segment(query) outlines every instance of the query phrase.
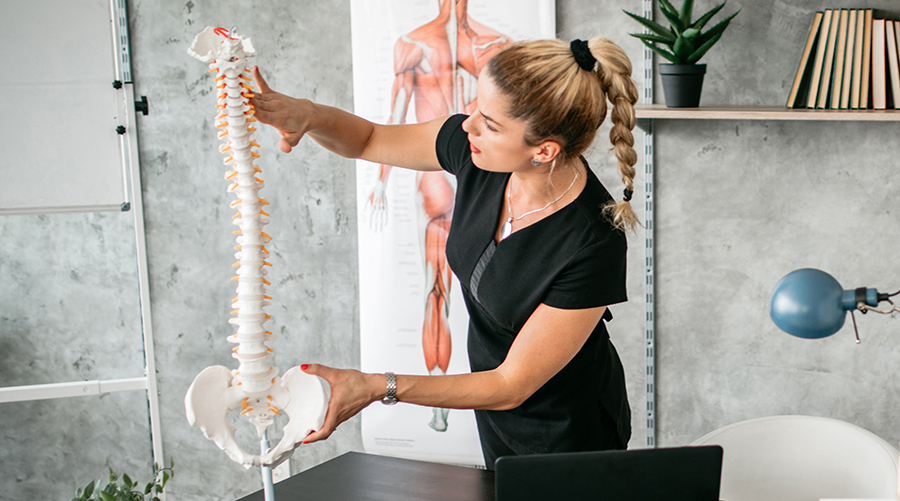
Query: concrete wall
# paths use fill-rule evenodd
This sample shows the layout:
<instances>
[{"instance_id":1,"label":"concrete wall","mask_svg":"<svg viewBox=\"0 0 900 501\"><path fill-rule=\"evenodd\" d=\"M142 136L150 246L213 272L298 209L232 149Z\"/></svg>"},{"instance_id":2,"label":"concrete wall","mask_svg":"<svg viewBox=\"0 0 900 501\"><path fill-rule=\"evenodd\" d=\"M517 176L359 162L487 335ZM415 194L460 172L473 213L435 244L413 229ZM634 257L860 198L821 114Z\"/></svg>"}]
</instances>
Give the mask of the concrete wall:
<instances>
[{"instance_id":1,"label":"concrete wall","mask_svg":"<svg viewBox=\"0 0 900 501\"><path fill-rule=\"evenodd\" d=\"M654 124L656 173L657 435L660 446L685 444L723 425L748 418L788 413L834 417L860 425L896 444L900 437L896 360L900 347L897 316L868 315L859 319L863 344L853 344L851 327L826 340L806 341L781 334L768 318L768 297L777 280L793 269L811 265L833 273L847 289L864 285L891 292L900 289L900 272L895 249L899 240L896 124L750 121L658 121ZM151 115L139 118L139 137L164 448L177 462L170 500L234 499L260 488L257 474L232 463L184 419L183 395L196 373L210 364L232 365L226 322L230 293L231 215L212 129L212 79L204 66L184 53L192 37L207 25L238 26L259 48L259 62L275 90L352 110L349 2L246 2L195 0L181 3L133 0L129 4L136 92L149 98ZM140 376L143 365L130 214L3 217L0 221L0 373L4 386ZM273 207L273 312L278 324L277 365L284 369L310 360L348 368L359 364L354 166L305 140L290 156L277 151L275 132L263 128L258 135L267 196ZM106 464L146 481L150 456L144 399L134 392L76 399L0 405L0 500L67 498L79 484L104 475ZM813 11L836 5L820 1L730 1L724 11L743 10L709 56L702 104L783 105ZM644 447L643 240L640 233L630 239L629 304L617 307L611 333L625 363L634 413L633 447ZM638 0L557 0L558 29L562 39L608 34L631 55L640 81L642 46L626 34L637 29L620 10L640 11ZM301 448L291 461L295 473L361 445L358 419L343 425L330 441ZM588 161L612 192L621 190L603 131ZM893 1L860 1L843 7L875 7L881 14L900 18ZM640 173L635 200L644 196ZM698 0L697 11L716 3Z\"/></svg>"}]
</instances>

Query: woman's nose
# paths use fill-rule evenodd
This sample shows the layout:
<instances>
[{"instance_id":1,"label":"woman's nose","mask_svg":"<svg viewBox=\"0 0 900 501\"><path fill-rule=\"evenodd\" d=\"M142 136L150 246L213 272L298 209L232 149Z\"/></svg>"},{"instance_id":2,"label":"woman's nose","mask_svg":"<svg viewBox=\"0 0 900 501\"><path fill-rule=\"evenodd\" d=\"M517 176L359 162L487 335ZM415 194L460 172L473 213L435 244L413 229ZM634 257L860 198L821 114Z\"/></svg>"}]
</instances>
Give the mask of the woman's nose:
<instances>
[{"instance_id":1,"label":"woman's nose","mask_svg":"<svg viewBox=\"0 0 900 501\"><path fill-rule=\"evenodd\" d=\"M466 133L471 134L475 134L474 120L476 113L477 115L477 110L467 118L462 124L462 128Z\"/></svg>"}]
</instances>

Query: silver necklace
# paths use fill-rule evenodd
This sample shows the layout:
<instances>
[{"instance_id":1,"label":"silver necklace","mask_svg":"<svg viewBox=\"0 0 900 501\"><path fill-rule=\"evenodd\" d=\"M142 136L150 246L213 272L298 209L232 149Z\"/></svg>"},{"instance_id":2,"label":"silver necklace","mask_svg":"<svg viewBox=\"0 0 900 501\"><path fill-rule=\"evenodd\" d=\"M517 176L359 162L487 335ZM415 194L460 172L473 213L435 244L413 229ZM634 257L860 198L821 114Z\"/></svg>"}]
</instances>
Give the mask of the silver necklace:
<instances>
[{"instance_id":1,"label":"silver necklace","mask_svg":"<svg viewBox=\"0 0 900 501\"><path fill-rule=\"evenodd\" d=\"M512 232L512 223L521 219L531 214L542 211L548 208L552 205L560 200L571 190L578 178L578 172L576 168L575 176L569 187L558 197L541 208L530 211L514 218L512 215L512 205L510 196L511 182L508 184L506 196L508 203L508 217L501 227L501 240L503 240L510 236Z\"/></svg>"}]
</instances>

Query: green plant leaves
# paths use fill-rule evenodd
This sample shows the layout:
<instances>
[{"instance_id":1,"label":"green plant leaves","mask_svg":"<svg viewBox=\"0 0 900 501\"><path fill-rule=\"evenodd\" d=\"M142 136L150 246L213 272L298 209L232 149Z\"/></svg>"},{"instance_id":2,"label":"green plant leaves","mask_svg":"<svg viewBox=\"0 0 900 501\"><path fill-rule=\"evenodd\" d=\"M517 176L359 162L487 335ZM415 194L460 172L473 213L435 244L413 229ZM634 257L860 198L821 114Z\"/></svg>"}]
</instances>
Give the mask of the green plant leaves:
<instances>
[{"instance_id":1,"label":"green plant leaves","mask_svg":"<svg viewBox=\"0 0 900 501\"><path fill-rule=\"evenodd\" d=\"M687 62L688 58L693 54L696 49L693 43L683 36L679 36L673 47L673 51L676 57L681 61Z\"/></svg>"},{"instance_id":2,"label":"green plant leaves","mask_svg":"<svg viewBox=\"0 0 900 501\"><path fill-rule=\"evenodd\" d=\"M690 26L697 29L702 29L710 19L724 7L725 3L724 1L723 3L715 7L703 15L695 22Z\"/></svg>"},{"instance_id":3,"label":"green plant leaves","mask_svg":"<svg viewBox=\"0 0 900 501\"><path fill-rule=\"evenodd\" d=\"M675 32L676 36L680 36L683 31L689 26L689 19L681 19L678 12L666 0L660 0L659 4L660 6L660 10L667 19L672 27L672 30Z\"/></svg>"},{"instance_id":4,"label":"green plant leaves","mask_svg":"<svg viewBox=\"0 0 900 501\"><path fill-rule=\"evenodd\" d=\"M654 43L652 42L659 43L668 44L668 40L653 34L633 34L634 37L644 41Z\"/></svg>"},{"instance_id":5,"label":"green plant leaves","mask_svg":"<svg viewBox=\"0 0 900 501\"><path fill-rule=\"evenodd\" d=\"M678 59L674 54L656 46L643 40L641 41L649 48L661 56L668 60L674 64L683 64L681 60Z\"/></svg>"},{"instance_id":6,"label":"green plant leaves","mask_svg":"<svg viewBox=\"0 0 900 501\"><path fill-rule=\"evenodd\" d=\"M714 37L693 52L686 60L688 64L693 64L697 62L721 37L723 33L720 33Z\"/></svg>"},{"instance_id":7,"label":"green plant leaves","mask_svg":"<svg viewBox=\"0 0 900 501\"><path fill-rule=\"evenodd\" d=\"M740 10L733 14L721 22L717 24L706 32L701 35L700 40L696 43L705 44L709 40L722 34L725 30L729 24L732 19L740 12Z\"/></svg>"},{"instance_id":8,"label":"green plant leaves","mask_svg":"<svg viewBox=\"0 0 900 501\"><path fill-rule=\"evenodd\" d=\"M680 17L686 25L690 25L690 19L692 16L693 0L685 0L682 6L680 13ZM724 6L724 2L722 5Z\"/></svg>"},{"instance_id":9,"label":"green plant leaves","mask_svg":"<svg viewBox=\"0 0 900 501\"><path fill-rule=\"evenodd\" d=\"M653 33L668 41L665 43L674 43L677 37L677 35L670 29L666 28L656 22L644 18L623 10L624 13L628 15L633 19L647 28ZM637 36L636 34L632 34L632 36Z\"/></svg>"},{"instance_id":10,"label":"green plant leaves","mask_svg":"<svg viewBox=\"0 0 900 501\"><path fill-rule=\"evenodd\" d=\"M693 0L684 0L680 9L676 9L669 0L659 0L658 4L661 12L669 22L669 28L648 19L626 11L622 11L653 33L632 34L630 35L641 40L644 45L674 64L694 64L714 45L718 42L730 22L740 11L733 14L704 33L700 30L725 6L725 1L704 14L696 21L691 23L690 19L693 11ZM657 45L667 46L670 50L665 49Z\"/></svg>"},{"instance_id":11,"label":"green plant leaves","mask_svg":"<svg viewBox=\"0 0 900 501\"><path fill-rule=\"evenodd\" d=\"M145 501L147 495L154 494L153 500L160 500L156 495L161 494L168 481L174 477L174 457L170 461L170 467L162 468L157 464L153 464L153 480L144 487L142 494L139 490L139 483L126 474L122 474L121 478L109 467L108 483L100 491L99 484L92 481L84 488L77 488L76 497L71 501Z\"/></svg>"}]
</instances>

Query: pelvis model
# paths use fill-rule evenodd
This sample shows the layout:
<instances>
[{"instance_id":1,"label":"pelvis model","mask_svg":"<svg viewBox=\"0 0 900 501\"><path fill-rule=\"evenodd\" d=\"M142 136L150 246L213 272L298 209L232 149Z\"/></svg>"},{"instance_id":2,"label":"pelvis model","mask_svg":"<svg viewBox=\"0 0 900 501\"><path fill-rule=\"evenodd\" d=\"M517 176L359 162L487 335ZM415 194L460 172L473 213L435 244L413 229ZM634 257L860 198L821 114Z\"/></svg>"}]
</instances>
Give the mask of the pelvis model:
<instances>
[{"instance_id":1,"label":"pelvis model","mask_svg":"<svg viewBox=\"0 0 900 501\"><path fill-rule=\"evenodd\" d=\"M264 182L256 176L262 172L254 160L261 155L252 150L260 146L252 140L254 112L248 100L253 97L248 59L256 54L250 39L239 36L234 30L210 27L195 37L187 53L208 64L214 74L218 99L215 129L223 143L218 149L227 157L224 163L229 169L224 176L233 183L227 189L237 196L229 205L237 211L232 222L237 226L236 267L237 296L233 301L233 317L228 321L238 329L226 340L236 344L233 355L240 363L235 371L219 365L207 367L196 376L185 397L186 414L189 424L196 426L234 461L245 466L275 466L288 459L308 433L322 426L327 405L326 393L321 380L294 367L279 376L279 368L271 366L272 350L267 344L277 338L263 326L272 318L263 309L271 304L265 290L271 283L266 279L268 263L266 245L272 238L262 230L268 223L267 203L259 194ZM287 413L289 420L282 430L282 438L273 449L260 455L248 455L235 441L236 428L225 421L229 412L238 411L249 419L262 439L273 422L273 416Z\"/></svg>"}]
</instances>

